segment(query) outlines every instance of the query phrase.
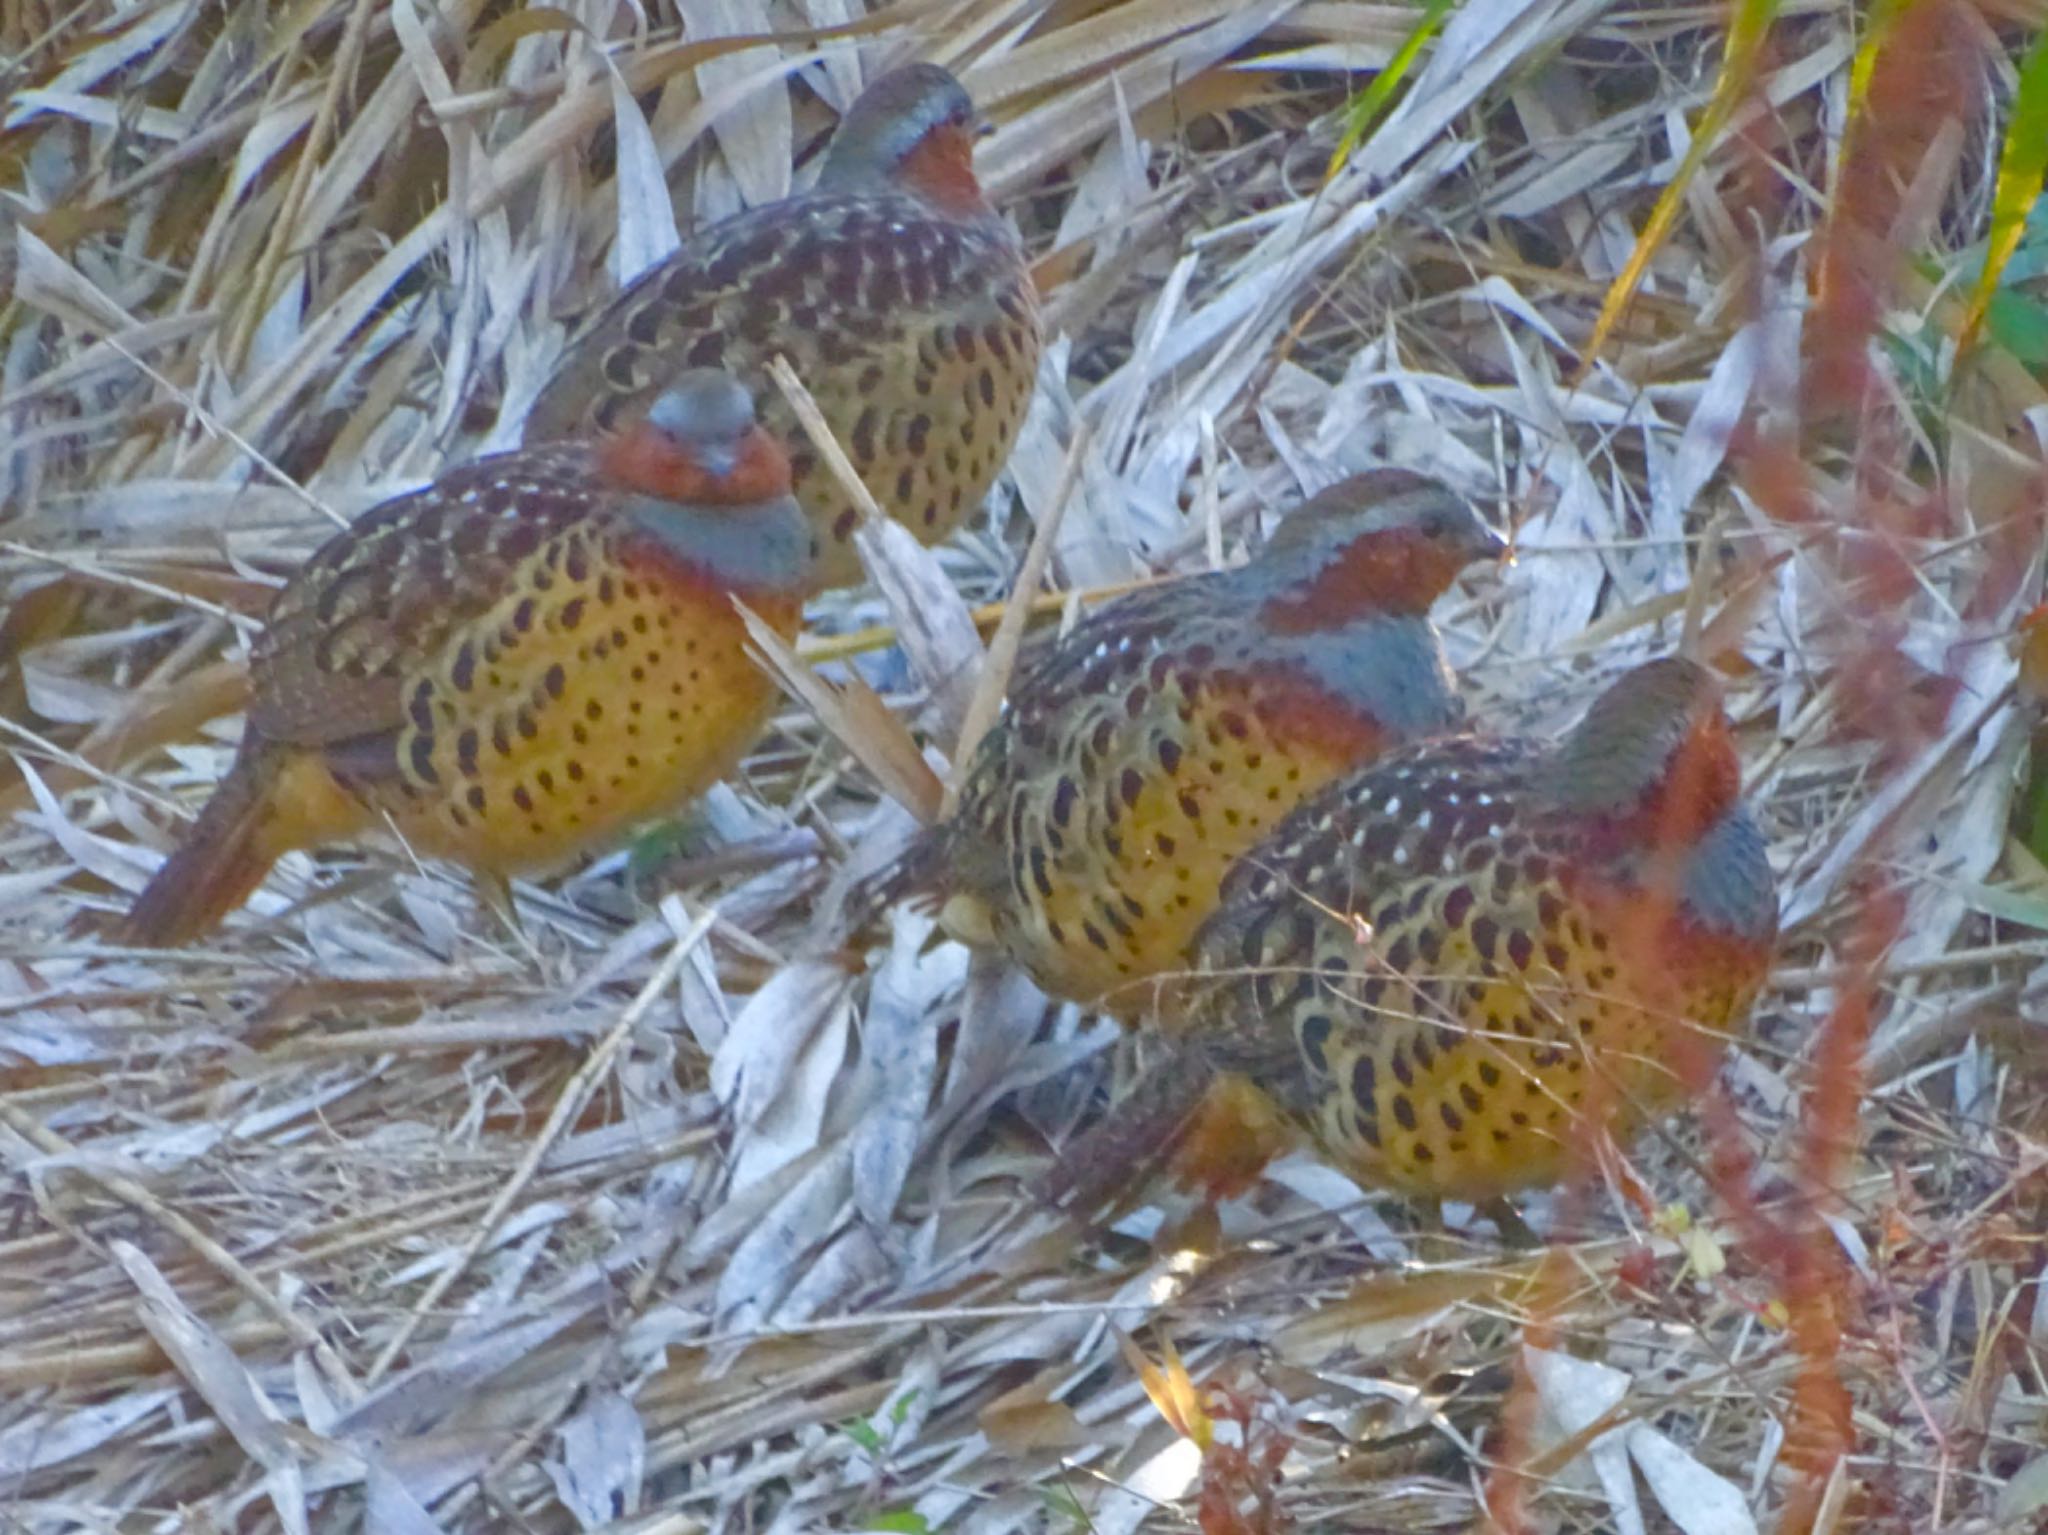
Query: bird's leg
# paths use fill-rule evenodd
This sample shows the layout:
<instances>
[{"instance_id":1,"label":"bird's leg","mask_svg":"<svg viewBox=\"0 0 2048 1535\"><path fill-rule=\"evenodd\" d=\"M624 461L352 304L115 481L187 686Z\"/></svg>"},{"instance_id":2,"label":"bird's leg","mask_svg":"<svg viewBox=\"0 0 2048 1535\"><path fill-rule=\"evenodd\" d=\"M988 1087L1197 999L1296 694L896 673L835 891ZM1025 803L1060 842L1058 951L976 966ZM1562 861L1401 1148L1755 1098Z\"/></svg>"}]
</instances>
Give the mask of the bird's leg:
<instances>
[{"instance_id":1,"label":"bird's leg","mask_svg":"<svg viewBox=\"0 0 2048 1535\"><path fill-rule=\"evenodd\" d=\"M1545 1244L1528 1225L1511 1199L1503 1194L1479 1203L1475 1211L1493 1222L1507 1246L1517 1250L1537 1250Z\"/></svg>"},{"instance_id":2,"label":"bird's leg","mask_svg":"<svg viewBox=\"0 0 2048 1535\"><path fill-rule=\"evenodd\" d=\"M1416 1194L1410 1201L1418 1216L1415 1235L1418 1251L1428 1257L1439 1244L1447 1244L1460 1253L1470 1253L1470 1237L1467 1231L1453 1232L1445 1221L1441 1198ZM1491 1221L1499 1232L1506 1248L1518 1251L1541 1249L1543 1242L1526 1223L1511 1200L1502 1195L1476 1203L1473 1214Z\"/></svg>"}]
</instances>

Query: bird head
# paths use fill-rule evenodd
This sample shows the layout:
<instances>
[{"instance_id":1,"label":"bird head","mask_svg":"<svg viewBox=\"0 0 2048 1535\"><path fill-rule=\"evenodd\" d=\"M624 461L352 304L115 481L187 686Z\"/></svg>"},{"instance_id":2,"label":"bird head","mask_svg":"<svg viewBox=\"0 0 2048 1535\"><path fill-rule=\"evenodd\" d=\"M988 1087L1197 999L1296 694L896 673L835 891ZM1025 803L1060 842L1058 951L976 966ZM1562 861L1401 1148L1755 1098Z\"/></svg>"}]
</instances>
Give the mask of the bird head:
<instances>
[{"instance_id":1,"label":"bird head","mask_svg":"<svg viewBox=\"0 0 2048 1535\"><path fill-rule=\"evenodd\" d=\"M1550 765L1549 788L1552 798L1566 808L1594 819L1638 845L1675 849L1692 847L1717 826L1740 799L1741 769L1729 722L1721 706L1722 689L1712 673L1692 661L1674 656L1652 661L1627 672L1598 697L1562 743Z\"/></svg>"},{"instance_id":2,"label":"bird head","mask_svg":"<svg viewBox=\"0 0 2048 1535\"><path fill-rule=\"evenodd\" d=\"M966 217L989 211L973 170L973 145L981 126L972 102L956 78L938 65L919 62L888 73L870 84L847 111L830 145L819 179L820 186L849 187L879 183L904 187L945 213Z\"/></svg>"},{"instance_id":3,"label":"bird head","mask_svg":"<svg viewBox=\"0 0 2048 1535\"><path fill-rule=\"evenodd\" d=\"M641 419L603 442L599 450L599 471L615 487L666 501L704 506L751 506L789 495L791 466L782 445L757 423L751 393L733 377L717 370L701 369L683 373L659 396Z\"/></svg>"},{"instance_id":4,"label":"bird head","mask_svg":"<svg viewBox=\"0 0 2048 1535\"><path fill-rule=\"evenodd\" d=\"M1509 545L1480 518L1468 501L1440 482L1405 469L1381 468L1354 475L1325 489L1284 518L1258 559L1278 588L1266 605L1266 617L1281 630L1332 628L1371 612L1423 616L1463 569L1477 561L1503 559Z\"/></svg>"}]
</instances>

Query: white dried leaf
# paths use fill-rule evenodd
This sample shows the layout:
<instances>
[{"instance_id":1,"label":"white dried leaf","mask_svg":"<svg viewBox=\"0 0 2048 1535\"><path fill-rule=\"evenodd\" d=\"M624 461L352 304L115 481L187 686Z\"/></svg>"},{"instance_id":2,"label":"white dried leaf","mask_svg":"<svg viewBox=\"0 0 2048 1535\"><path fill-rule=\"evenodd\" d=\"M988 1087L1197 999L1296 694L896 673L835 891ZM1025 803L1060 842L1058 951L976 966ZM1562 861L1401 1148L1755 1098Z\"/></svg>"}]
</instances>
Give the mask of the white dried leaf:
<instances>
[{"instance_id":1,"label":"white dried leaf","mask_svg":"<svg viewBox=\"0 0 2048 1535\"><path fill-rule=\"evenodd\" d=\"M1757 1526L1738 1488L1712 1471L1658 1430L1639 1423L1627 1432L1627 1447L1650 1490L1669 1517L1685 1535L1756 1535Z\"/></svg>"},{"instance_id":2,"label":"white dried leaf","mask_svg":"<svg viewBox=\"0 0 2048 1535\"><path fill-rule=\"evenodd\" d=\"M109 1249L139 1293L137 1308L143 1325L245 1453L263 1469L267 1493L288 1535L310 1535L305 1498L305 1475L292 1439L285 1432L284 1421L223 1339L189 1310L147 1256L129 1242L115 1239Z\"/></svg>"},{"instance_id":3,"label":"white dried leaf","mask_svg":"<svg viewBox=\"0 0 2048 1535\"><path fill-rule=\"evenodd\" d=\"M289 350L304 330L306 292L303 266L295 264L287 269L278 284L276 293L251 336L247 356L247 366L254 371L276 364Z\"/></svg>"},{"instance_id":4,"label":"white dried leaf","mask_svg":"<svg viewBox=\"0 0 2048 1535\"><path fill-rule=\"evenodd\" d=\"M859 50L849 39L819 45L819 70L824 80L819 95L843 114L860 92L863 84ZM843 27L866 16L866 8L855 0L800 0L803 13L812 28L822 30Z\"/></svg>"},{"instance_id":5,"label":"white dried leaf","mask_svg":"<svg viewBox=\"0 0 2048 1535\"><path fill-rule=\"evenodd\" d=\"M545 1468L563 1505L584 1531L604 1528L639 1511L646 1466L646 1430L639 1413L632 1403L615 1391L597 1391L561 1429L560 1459L546 1461Z\"/></svg>"},{"instance_id":6,"label":"white dried leaf","mask_svg":"<svg viewBox=\"0 0 2048 1535\"><path fill-rule=\"evenodd\" d=\"M1524 62L1528 48L1540 46L1542 35L1567 36L1598 12L1597 0L1581 0L1572 6L1549 0L1470 0L1454 8L1413 86L1352 159L1357 174L1385 178L1444 132L1509 69Z\"/></svg>"},{"instance_id":7,"label":"white dried leaf","mask_svg":"<svg viewBox=\"0 0 2048 1535\"><path fill-rule=\"evenodd\" d=\"M1576 1438L1623 1401L1632 1382L1626 1373L1595 1361L1527 1346L1522 1353L1540 1408L1531 1441L1542 1451ZM1586 1463L1606 1495L1619 1535L1643 1535L1644 1525L1627 1461L1626 1426L1606 1430L1593 1439L1579 1460Z\"/></svg>"},{"instance_id":8,"label":"white dried leaf","mask_svg":"<svg viewBox=\"0 0 2048 1535\"><path fill-rule=\"evenodd\" d=\"M990 1088L1009 1073L1042 1024L1050 1001L1029 977L1000 957L976 953L968 963L960 1020L943 1095L941 1116L949 1124L976 1102L982 1101Z\"/></svg>"},{"instance_id":9,"label":"white dried leaf","mask_svg":"<svg viewBox=\"0 0 2048 1535\"><path fill-rule=\"evenodd\" d=\"M716 112L711 124L725 161L745 205L758 206L788 197L790 191L793 150L792 116L780 50L772 45L726 54L697 65L696 78L706 100ZM690 0L687 12L691 42L738 35L767 36L776 31L761 0Z\"/></svg>"},{"instance_id":10,"label":"white dried leaf","mask_svg":"<svg viewBox=\"0 0 2048 1535\"><path fill-rule=\"evenodd\" d=\"M28 87L11 93L10 102L18 108L43 111L102 129L122 128L139 137L174 143L190 135L190 123L178 113L160 107L134 107L129 104L85 94Z\"/></svg>"},{"instance_id":11,"label":"white dried leaf","mask_svg":"<svg viewBox=\"0 0 2048 1535\"><path fill-rule=\"evenodd\" d=\"M852 1020L851 994L843 990L837 1003L805 1041L786 1072L779 1092L752 1118L736 1121L731 1154L730 1187L741 1188L770 1175L813 1150L819 1143L826 1115L842 1078Z\"/></svg>"},{"instance_id":12,"label":"white dried leaf","mask_svg":"<svg viewBox=\"0 0 2048 1535\"><path fill-rule=\"evenodd\" d=\"M56 1466L101 1448L178 1398L177 1390L128 1391L107 1401L69 1411L31 1413L0 1430L0 1477L21 1478L34 1471Z\"/></svg>"},{"instance_id":13,"label":"white dried leaf","mask_svg":"<svg viewBox=\"0 0 2048 1535\"><path fill-rule=\"evenodd\" d=\"M1288 1188L1316 1207L1333 1215L1374 1259L1392 1265L1414 1258L1407 1242L1388 1225L1377 1202L1362 1196L1359 1185L1319 1157L1292 1152L1273 1161L1264 1172L1267 1180ZM1409 1326L1411 1335L1420 1326Z\"/></svg>"},{"instance_id":14,"label":"white dried leaf","mask_svg":"<svg viewBox=\"0 0 2048 1535\"><path fill-rule=\"evenodd\" d=\"M24 220L15 223L15 266L14 295L20 302L97 334L126 334L139 323L110 297L31 231Z\"/></svg>"},{"instance_id":15,"label":"white dried leaf","mask_svg":"<svg viewBox=\"0 0 2048 1535\"><path fill-rule=\"evenodd\" d=\"M1497 216L1511 218L1534 217L1591 189L1608 184L1611 174L1637 154L1637 146L1625 136L1609 139L1575 139L1549 163L1536 166L1526 178L1517 178L1505 195L1493 200L1490 207ZM1556 149L1555 143L1541 147Z\"/></svg>"},{"instance_id":16,"label":"white dried leaf","mask_svg":"<svg viewBox=\"0 0 2048 1535\"><path fill-rule=\"evenodd\" d=\"M1508 597L1501 641L1511 655L1550 655L1584 630L1598 607L1606 572L1600 555L1582 547L1616 534L1607 504L1569 429L1555 379L1546 362L1530 359L1522 347L1511 344L1507 349L1530 421L1524 428L1523 462L1535 467L1556 489L1555 506L1524 522L1516 532L1518 562L1502 578Z\"/></svg>"},{"instance_id":17,"label":"white dried leaf","mask_svg":"<svg viewBox=\"0 0 2048 1535\"><path fill-rule=\"evenodd\" d=\"M1485 277L1464 293L1519 321L1557 350L1568 353L1573 349L1550 318L1509 280L1496 274ZM1583 404L1580 400L1559 401L1554 390L1545 388L1542 393L1547 415L1562 418L1566 412ZM1520 391L1517 397L1526 405L1530 397L1527 382L1518 380ZM1511 354L1516 350L1504 327L1503 335Z\"/></svg>"},{"instance_id":18,"label":"white dried leaf","mask_svg":"<svg viewBox=\"0 0 2048 1535\"><path fill-rule=\"evenodd\" d=\"M372 1458L366 1470L364 1521L365 1535L443 1535L442 1527L400 1478Z\"/></svg>"},{"instance_id":19,"label":"white dried leaf","mask_svg":"<svg viewBox=\"0 0 2048 1535\"><path fill-rule=\"evenodd\" d=\"M1679 443L1670 471L1670 492L1677 509L1682 512L1690 506L1723 461L1735 431L1746 416L1762 355L1764 321L1756 320L1744 325L1721 351L1693 408Z\"/></svg>"},{"instance_id":20,"label":"white dried leaf","mask_svg":"<svg viewBox=\"0 0 2048 1535\"><path fill-rule=\"evenodd\" d=\"M1929 819L1913 852L1928 875L1908 882L1906 923L1899 943L1893 950L1894 963L1911 964L1930 960L1947 950L1970 904L1968 892L1990 878L2004 850L2014 785L2034 726L2030 712L2014 706L1999 710L1978 734L1958 789L1942 796L1940 814ZM2016 669L1998 644L1969 645L1958 637L1956 648L1983 652L1982 664L1961 663L1963 691L1957 707L1966 708L1970 696L1998 695L2008 687ZM1888 1048L1899 1019L1886 1018L1871 1041L1873 1050Z\"/></svg>"},{"instance_id":21,"label":"white dried leaf","mask_svg":"<svg viewBox=\"0 0 2048 1535\"><path fill-rule=\"evenodd\" d=\"M732 1185L736 1190L771 1173L815 1146L830 1087L843 1063L851 1009L849 977L841 965L815 960L796 962L777 972L744 1006L711 1062L710 1077L713 1094L730 1105L735 1128Z\"/></svg>"},{"instance_id":22,"label":"white dried leaf","mask_svg":"<svg viewBox=\"0 0 2048 1535\"><path fill-rule=\"evenodd\" d=\"M771 1324L778 1328L797 1326L821 1314L843 1309L840 1302L889 1278L895 1269L868 1225L855 1222L840 1231L791 1288L771 1316Z\"/></svg>"},{"instance_id":23,"label":"white dried leaf","mask_svg":"<svg viewBox=\"0 0 2048 1535\"><path fill-rule=\"evenodd\" d=\"M131 893L139 891L147 879L143 866L153 869L162 859L149 850L94 834L74 824L65 813L62 805L26 757L15 753L13 760L38 807L40 824L62 852L81 868L121 890Z\"/></svg>"},{"instance_id":24,"label":"white dried leaf","mask_svg":"<svg viewBox=\"0 0 2048 1535\"><path fill-rule=\"evenodd\" d=\"M714 1055L731 1032L733 1014L717 973L716 963L709 945L700 944L693 947L678 975L679 1010L682 1020L699 1048L707 1057Z\"/></svg>"},{"instance_id":25,"label":"white dried leaf","mask_svg":"<svg viewBox=\"0 0 2048 1535\"><path fill-rule=\"evenodd\" d=\"M14 872L0 872L0 915L27 904L43 891L70 878L73 871L65 866L53 865L48 867Z\"/></svg>"},{"instance_id":26,"label":"white dried leaf","mask_svg":"<svg viewBox=\"0 0 2048 1535\"><path fill-rule=\"evenodd\" d=\"M278 103L263 113L238 143L227 195L238 200L265 170L276 155L300 136L317 110L317 98L309 93L294 99Z\"/></svg>"},{"instance_id":27,"label":"white dried leaf","mask_svg":"<svg viewBox=\"0 0 2048 1535\"><path fill-rule=\"evenodd\" d=\"M1179 1436L1135 1467L1121 1483L1111 1483L1094 1508L1088 1511L1086 1527L1093 1535L1134 1535L1148 1524L1161 1507L1174 1504L1189 1494L1201 1474L1203 1451L1191 1438Z\"/></svg>"},{"instance_id":28,"label":"white dried leaf","mask_svg":"<svg viewBox=\"0 0 2048 1535\"><path fill-rule=\"evenodd\" d=\"M939 997L959 980L965 968L965 954L950 946L929 959L922 954L936 923L927 915L901 906L891 913L891 951L874 975L861 1030L862 1070L869 1091L867 1106L851 1137L855 1202L864 1220L878 1229L887 1227L923 1135L937 1060L937 1034L930 1020ZM958 960L953 964L940 963L942 957Z\"/></svg>"},{"instance_id":29,"label":"white dried leaf","mask_svg":"<svg viewBox=\"0 0 2048 1535\"><path fill-rule=\"evenodd\" d=\"M850 1189L850 1153L843 1142L817 1158L782 1198L748 1231L720 1272L715 1294L715 1314L721 1330L742 1330L760 1324L790 1290L800 1258L826 1241L846 1207Z\"/></svg>"},{"instance_id":30,"label":"white dried leaf","mask_svg":"<svg viewBox=\"0 0 2048 1535\"><path fill-rule=\"evenodd\" d=\"M1175 530L1147 526L1141 539L1129 497L1099 451L1099 439L1086 447L1080 476L1055 536L1054 562L1069 586L1095 587L1129 579L1139 568L1135 557L1143 546L1164 541ZM1006 470L1033 524L1050 515L1081 415L1066 381L1071 342L1065 335L1051 339L1041 360L1037 385Z\"/></svg>"},{"instance_id":31,"label":"white dried leaf","mask_svg":"<svg viewBox=\"0 0 2048 1535\"><path fill-rule=\"evenodd\" d=\"M2042 1510L2048 1509L2048 1454L2027 1462L2000 1490L1996 1504L1995 1517L2000 1524L2016 1529L2023 1527L2023 1522L2038 1517Z\"/></svg>"},{"instance_id":32,"label":"white dried leaf","mask_svg":"<svg viewBox=\"0 0 2048 1535\"><path fill-rule=\"evenodd\" d=\"M617 231L606 266L615 284L621 288L680 248L681 243L665 174L651 128L616 67L607 59L605 64L617 141L616 193Z\"/></svg>"},{"instance_id":33,"label":"white dried leaf","mask_svg":"<svg viewBox=\"0 0 2048 1535\"><path fill-rule=\"evenodd\" d=\"M451 959L460 951L464 930L463 911L447 900L445 891L423 883L409 880L401 884L398 894L400 903L419 931L421 941L429 951L444 959Z\"/></svg>"},{"instance_id":34,"label":"white dried leaf","mask_svg":"<svg viewBox=\"0 0 2048 1535\"><path fill-rule=\"evenodd\" d=\"M1971 768L2013 749L2009 737L2016 712L2007 700L2008 687L1997 682L2001 673L2009 679L2017 664L2002 646L1976 644L1958 647L1954 663L1962 686L1950 721L1942 733L1898 767L1856 811L1837 827L1832 837L1817 846L1810 863L1785 882L1789 888L1782 905L1781 926L1790 928L1809 919L1831 898L1841 881L1891 835L1903 808L1925 794L1925 803L1945 803Z\"/></svg>"},{"instance_id":35,"label":"white dried leaf","mask_svg":"<svg viewBox=\"0 0 2048 1535\"><path fill-rule=\"evenodd\" d=\"M744 1119L756 1115L779 1090L790 1060L838 1003L847 985L844 968L821 960L810 960L783 967L748 999L710 1063L709 1084L715 1096L732 1106L735 1116Z\"/></svg>"},{"instance_id":36,"label":"white dried leaf","mask_svg":"<svg viewBox=\"0 0 2048 1535\"><path fill-rule=\"evenodd\" d=\"M475 1334L458 1342L419 1350L417 1361L350 1407L335 1424L335 1436L344 1440L363 1437L386 1442L412 1431L419 1422L435 1420L465 1407L501 1377L525 1367L553 1339L585 1317L582 1304L563 1305L539 1316L507 1325L490 1334ZM402 1288L395 1279L383 1278L387 1288Z\"/></svg>"},{"instance_id":37,"label":"white dried leaf","mask_svg":"<svg viewBox=\"0 0 2048 1535\"><path fill-rule=\"evenodd\" d=\"M971 697L985 652L970 608L939 562L936 552L919 544L910 531L892 517L864 521L854 534L854 544L864 567L884 599L905 654L922 683L930 690L942 737L949 743L955 738Z\"/></svg>"},{"instance_id":38,"label":"white dried leaf","mask_svg":"<svg viewBox=\"0 0 2048 1535\"><path fill-rule=\"evenodd\" d=\"M171 35L191 21L195 6L174 3L135 8L124 13L133 23L75 56L45 83L45 89L62 93L82 93L132 62L156 51ZM3 126L12 129L34 114L30 108L17 105L8 111Z\"/></svg>"},{"instance_id":39,"label":"white dried leaf","mask_svg":"<svg viewBox=\"0 0 2048 1535\"><path fill-rule=\"evenodd\" d=\"M1099 233L1104 243L1094 257L1098 266L1117 241L1118 232L1129 225L1130 210L1148 200L1153 193L1147 176L1148 146L1138 138L1120 91L1117 95L1116 135L1106 138L1076 182L1052 243L1054 250Z\"/></svg>"},{"instance_id":40,"label":"white dried leaf","mask_svg":"<svg viewBox=\"0 0 2048 1535\"><path fill-rule=\"evenodd\" d=\"M1166 33L1136 59L1091 82L1047 92L1046 99L1008 122L976 160L982 184L999 198L1027 184L1054 165L1080 155L1113 129L1118 112L1140 112L1186 82L1198 78L1298 8L1296 0L1174 0L1168 5L1151 7ZM982 86L985 79L1003 78L1003 96L1032 88L1031 80L1009 70L1005 79L992 69L971 71L964 84L984 105L1001 98ZM1082 52L1088 74L1096 71L1104 44L1091 37ZM1208 25L1198 24L1213 15L1221 18Z\"/></svg>"}]
</instances>

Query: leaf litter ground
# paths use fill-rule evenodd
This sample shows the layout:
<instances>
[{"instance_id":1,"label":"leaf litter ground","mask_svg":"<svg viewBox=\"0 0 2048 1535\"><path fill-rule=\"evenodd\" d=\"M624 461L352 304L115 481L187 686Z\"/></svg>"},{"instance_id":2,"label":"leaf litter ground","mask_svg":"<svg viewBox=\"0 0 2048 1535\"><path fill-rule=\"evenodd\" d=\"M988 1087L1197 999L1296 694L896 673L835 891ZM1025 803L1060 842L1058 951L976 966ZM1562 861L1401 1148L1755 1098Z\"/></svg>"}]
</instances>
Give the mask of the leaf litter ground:
<instances>
[{"instance_id":1,"label":"leaf litter ground","mask_svg":"<svg viewBox=\"0 0 2048 1535\"><path fill-rule=\"evenodd\" d=\"M1819 1528L2021 1528L2042 1501L2042 983L2048 878L2007 830L2033 723L2012 634L2039 594L2038 380L2007 356L1944 379L1954 300L1937 277L1985 239L2000 116L2014 84L1999 18L1971 12L1980 97L1906 144L1888 234L1937 263L1890 290L1858 416L1813 413L1810 290L1858 54L1849 7L1794 4L1600 364L1574 383L1579 347L1715 85L1720 21L1699 9L1483 1L1453 11L1393 112L1329 175L1353 90L1396 55L1416 17L1369 4L852 5L851 0L685 0L682 17L587 0L547 13L365 0L292 12L164 0L97 17L7 8L6 188L0 668L12 769L0 789L0 1506L19 1530L1415 1530L1471 1526L1485 1498L1537 1529L1746 1531L1797 1511L1807 1385L1825 1375L1846 1394L1849 1455L1799 1518ZM1584 1198L1536 1203L1572 1236L1522 1254L1478 1222L1438 1234L1303 1157L1209 1222L1170 1204L1085 1236L1025 1192L1130 1061L1110 1033L897 911L849 942L848 890L902 850L927 773L990 700L968 606L999 612L1037 527L1048 526L1046 623L1108 588L1229 558L1301 492L1377 462L1443 475L1516 531L1518 564L1460 589L1440 614L1482 720L1554 730L1617 668L1685 641L1722 661L1783 887L1788 941L1754 1038L1727 1069L1728 1126L1755 1158L1734 1189L1697 1123L1675 1125ZM863 677L890 712L843 693L832 730L794 702L734 783L664 835L521 897L523 932L496 923L456 876L392 849L293 857L214 943L184 955L112 951L77 922L121 905L230 758L247 632L279 579L340 521L457 458L509 445L574 316L701 220L775 194L869 65L917 49L956 66L999 125L980 163L1038 259L1055 336L1023 442L985 517L936 555L876 540L880 585L820 602L802 653L831 677ZM1856 997L1868 1022L1854 1139L1813 1192L1829 1043ZM1843 1278L1828 1348L1800 1325L1814 1303L1772 1241L1811 1213ZM1788 518L1756 444L1794 420L1810 518ZM1876 883L1903 904L1874 974L1858 958Z\"/></svg>"}]
</instances>

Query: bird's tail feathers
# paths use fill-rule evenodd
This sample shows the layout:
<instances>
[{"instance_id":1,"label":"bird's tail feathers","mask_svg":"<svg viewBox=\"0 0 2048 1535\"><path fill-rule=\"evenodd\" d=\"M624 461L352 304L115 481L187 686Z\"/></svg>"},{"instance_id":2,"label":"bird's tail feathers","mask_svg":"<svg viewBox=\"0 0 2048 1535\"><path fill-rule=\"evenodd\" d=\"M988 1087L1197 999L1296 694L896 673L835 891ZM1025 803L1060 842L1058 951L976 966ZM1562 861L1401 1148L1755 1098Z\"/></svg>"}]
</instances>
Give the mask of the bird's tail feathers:
<instances>
[{"instance_id":1,"label":"bird's tail feathers","mask_svg":"<svg viewBox=\"0 0 2048 1535\"><path fill-rule=\"evenodd\" d=\"M249 763L239 760L208 802L180 848L162 864L110 935L119 943L141 947L168 947L184 944L208 932L249 897L262 882L279 855L265 834L269 813L262 780Z\"/></svg>"}]
</instances>

